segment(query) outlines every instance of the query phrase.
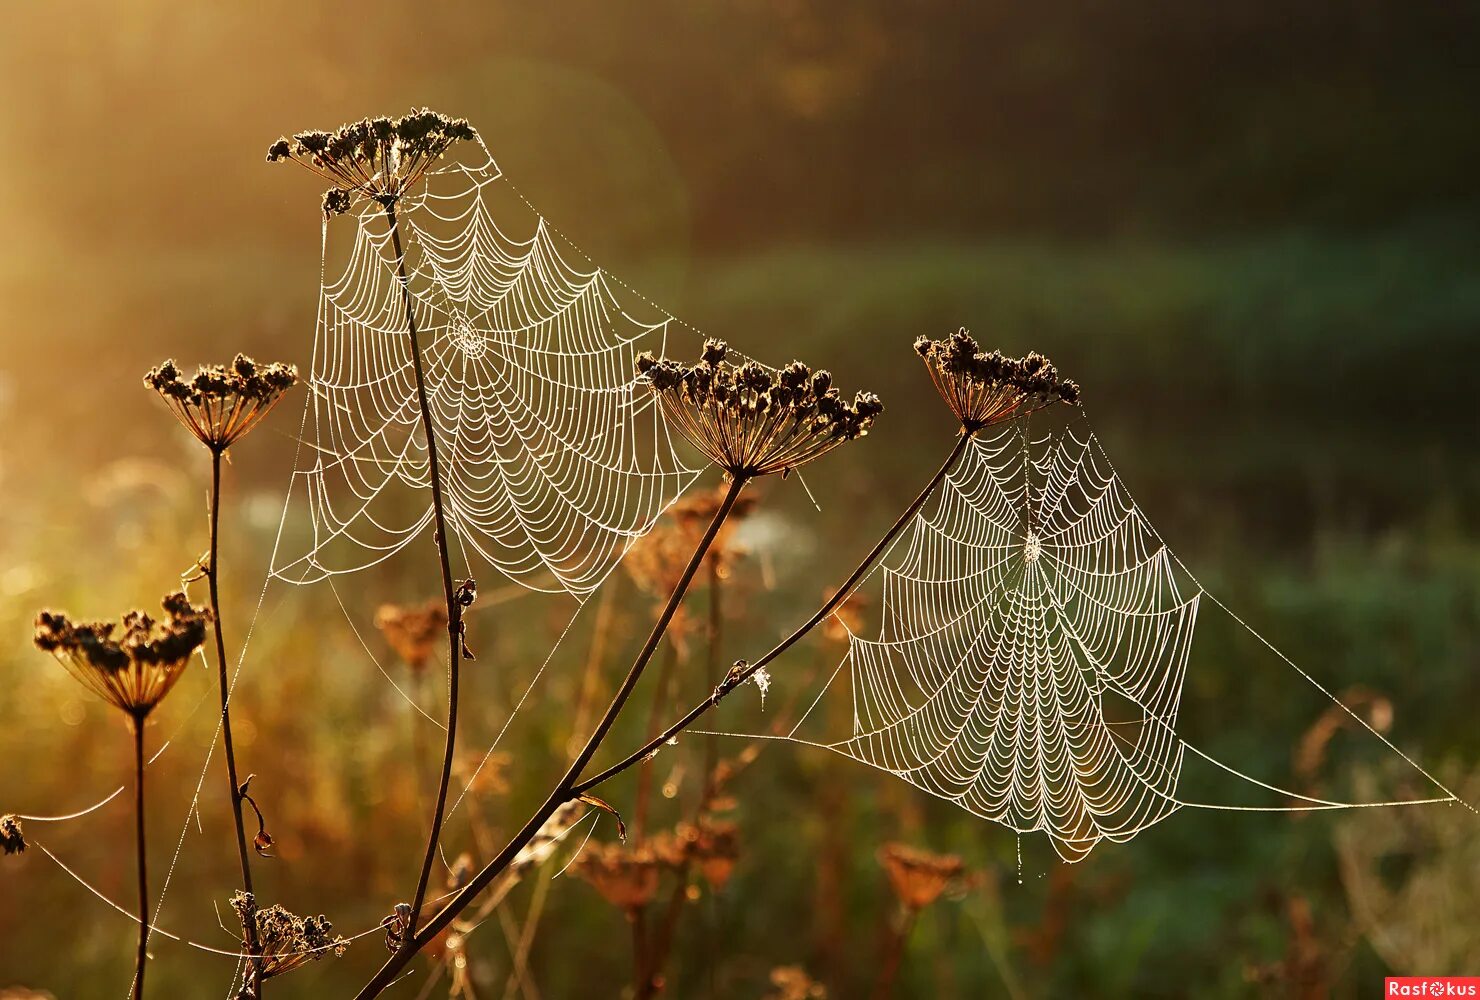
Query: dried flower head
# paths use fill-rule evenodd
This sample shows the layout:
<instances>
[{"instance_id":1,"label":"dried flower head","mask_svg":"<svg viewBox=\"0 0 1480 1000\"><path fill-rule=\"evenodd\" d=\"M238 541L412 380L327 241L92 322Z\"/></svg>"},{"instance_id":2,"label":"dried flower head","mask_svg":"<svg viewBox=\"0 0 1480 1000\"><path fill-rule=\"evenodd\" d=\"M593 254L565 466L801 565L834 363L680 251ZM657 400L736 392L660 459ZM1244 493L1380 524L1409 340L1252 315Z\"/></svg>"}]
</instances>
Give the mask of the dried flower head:
<instances>
[{"instance_id":1,"label":"dried flower head","mask_svg":"<svg viewBox=\"0 0 1480 1000\"><path fill-rule=\"evenodd\" d=\"M300 917L279 905L258 909L252 894L237 890L230 901L245 929L247 920L255 920L256 937L261 953L259 959L262 980L280 975L322 958L343 956L350 942L345 937L332 935L332 924L324 915ZM244 991L239 996L239 1000L253 995Z\"/></svg>"},{"instance_id":2,"label":"dried flower head","mask_svg":"<svg viewBox=\"0 0 1480 1000\"><path fill-rule=\"evenodd\" d=\"M144 375L144 384L159 393L185 427L206 446L216 451L223 451L257 425L277 404L285 392L298 382L296 366L280 363L261 365L239 353L229 366L201 366L192 378L186 379L173 360L168 360Z\"/></svg>"},{"instance_id":3,"label":"dried flower head","mask_svg":"<svg viewBox=\"0 0 1480 1000\"><path fill-rule=\"evenodd\" d=\"M712 888L720 889L729 881L739 857L739 838L737 825L731 821L702 816L693 828L693 835L690 844L690 856L698 866L702 875Z\"/></svg>"},{"instance_id":4,"label":"dried flower head","mask_svg":"<svg viewBox=\"0 0 1480 1000\"><path fill-rule=\"evenodd\" d=\"M701 539L717 512L728 490L723 483L714 490L697 490L674 503L652 531L637 541L621 563L639 589L659 602L666 602L676 587ZM707 549L702 566L721 579L728 578L732 566L746 551L735 540L735 531L741 521L754 510L757 498L747 491L736 499L729 515ZM693 627L685 607L679 606L667 632L683 650ZM692 590L710 579L707 572L695 578Z\"/></svg>"},{"instance_id":5,"label":"dried flower head","mask_svg":"<svg viewBox=\"0 0 1480 1000\"><path fill-rule=\"evenodd\" d=\"M169 692L204 641L211 616L209 609L193 607L183 593L168 594L161 602L166 616L158 620L139 610L129 611L118 621L72 622L65 613L44 611L36 618L34 642L39 649L53 654L73 676L109 703L131 715L136 720L143 720Z\"/></svg>"},{"instance_id":6,"label":"dried flower head","mask_svg":"<svg viewBox=\"0 0 1480 1000\"><path fill-rule=\"evenodd\" d=\"M476 132L465 119L454 118L421 108L398 118L378 117L342 125L333 132L309 131L278 139L268 148L267 162L296 161L336 185L325 194L324 207L326 218L348 211L356 198L366 198L388 207L394 203L423 177L456 141L476 139Z\"/></svg>"},{"instance_id":7,"label":"dried flower head","mask_svg":"<svg viewBox=\"0 0 1480 1000\"><path fill-rule=\"evenodd\" d=\"M441 599L431 599L419 606L383 605L376 612L374 623L405 664L415 672L421 672L433 652L437 650L440 638L445 636L448 625L446 605Z\"/></svg>"},{"instance_id":8,"label":"dried flower head","mask_svg":"<svg viewBox=\"0 0 1480 1000\"><path fill-rule=\"evenodd\" d=\"M0 817L0 847L5 855L10 855L24 852L28 846L23 834L23 830L20 818L12 813Z\"/></svg>"},{"instance_id":9,"label":"dried flower head","mask_svg":"<svg viewBox=\"0 0 1480 1000\"><path fill-rule=\"evenodd\" d=\"M983 352L963 327L946 340L934 341L922 336L915 341L914 348L924 361L937 389L969 433L1048 406L1060 401L1076 406L1079 398L1079 387L1075 382L1060 379L1056 369L1044 355L1033 352L1019 359L1010 358L997 351Z\"/></svg>"},{"instance_id":10,"label":"dried flower head","mask_svg":"<svg viewBox=\"0 0 1480 1000\"><path fill-rule=\"evenodd\" d=\"M885 868L892 888L901 902L910 910L920 910L932 904L966 872L960 857L952 855L939 855L896 842L884 845L879 852L879 859Z\"/></svg>"},{"instance_id":11,"label":"dried flower head","mask_svg":"<svg viewBox=\"0 0 1480 1000\"><path fill-rule=\"evenodd\" d=\"M823 635L831 642L848 643L851 636L860 633L865 626L865 613L869 610L870 600L867 595L855 592L847 596L845 601L836 607L823 626ZM830 601L837 593L836 588L829 588L824 597Z\"/></svg>"},{"instance_id":12,"label":"dried flower head","mask_svg":"<svg viewBox=\"0 0 1480 1000\"><path fill-rule=\"evenodd\" d=\"M766 995L765 1000L826 1000L828 994L825 987L811 978L801 966L792 965L774 968L770 974L771 991Z\"/></svg>"},{"instance_id":13,"label":"dried flower head","mask_svg":"<svg viewBox=\"0 0 1480 1000\"><path fill-rule=\"evenodd\" d=\"M488 752L480 749L475 749L459 755L454 762L454 772L469 794L480 795L504 795L511 791L510 773L513 763L513 755L505 751Z\"/></svg>"},{"instance_id":14,"label":"dried flower head","mask_svg":"<svg viewBox=\"0 0 1480 1000\"><path fill-rule=\"evenodd\" d=\"M620 843L588 843L572 866L572 871L587 881L611 904L631 914L653 900L658 890L660 859L650 845L625 846Z\"/></svg>"},{"instance_id":15,"label":"dried flower head","mask_svg":"<svg viewBox=\"0 0 1480 1000\"><path fill-rule=\"evenodd\" d=\"M737 368L726 361L727 348L723 341L707 340L700 361L691 367L645 353L636 358L639 377L655 391L666 416L692 443L733 476L751 477L786 472L817 458L842 443L865 435L883 407L876 394L861 392L848 404L832 386L829 372L813 370L798 360L775 372L753 361Z\"/></svg>"}]
</instances>

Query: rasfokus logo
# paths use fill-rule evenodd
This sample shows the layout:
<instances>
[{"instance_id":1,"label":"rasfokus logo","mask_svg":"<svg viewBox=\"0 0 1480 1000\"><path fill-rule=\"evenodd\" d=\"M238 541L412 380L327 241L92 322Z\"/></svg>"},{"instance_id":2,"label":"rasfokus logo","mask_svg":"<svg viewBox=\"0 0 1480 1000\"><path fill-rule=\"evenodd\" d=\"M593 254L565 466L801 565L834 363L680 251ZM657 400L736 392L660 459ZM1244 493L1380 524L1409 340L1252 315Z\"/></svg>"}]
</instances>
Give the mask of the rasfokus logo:
<instances>
[{"instance_id":1,"label":"rasfokus logo","mask_svg":"<svg viewBox=\"0 0 1480 1000\"><path fill-rule=\"evenodd\" d=\"M1388 977L1385 981L1385 997L1415 997L1434 998L1457 997L1480 997L1480 977Z\"/></svg>"}]
</instances>

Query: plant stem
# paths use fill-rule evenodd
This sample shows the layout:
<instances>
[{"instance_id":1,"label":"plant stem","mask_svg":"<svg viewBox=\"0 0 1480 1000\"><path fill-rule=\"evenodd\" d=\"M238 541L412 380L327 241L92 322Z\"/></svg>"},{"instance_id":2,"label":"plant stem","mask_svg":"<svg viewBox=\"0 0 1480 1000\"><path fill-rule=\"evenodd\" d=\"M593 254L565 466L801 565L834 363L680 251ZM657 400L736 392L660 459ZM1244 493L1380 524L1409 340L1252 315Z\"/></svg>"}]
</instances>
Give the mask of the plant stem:
<instances>
[{"instance_id":1,"label":"plant stem","mask_svg":"<svg viewBox=\"0 0 1480 1000\"><path fill-rule=\"evenodd\" d=\"M243 889L253 901L243 922L246 947L249 955L256 956L260 953L255 920L255 899L242 812L241 786L236 763L229 705L231 686L229 681L218 584L219 515L220 511L222 451L212 448L212 479L209 516L209 551L205 573L207 578L214 630L220 694L223 744ZM249 959L246 976L253 997L261 997L260 962L255 958Z\"/></svg>"},{"instance_id":2,"label":"plant stem","mask_svg":"<svg viewBox=\"0 0 1480 1000\"><path fill-rule=\"evenodd\" d=\"M646 947L646 924L644 907L636 907L627 915L632 931L634 991L637 1000L644 1000L651 996L651 979L647 972L645 955Z\"/></svg>"},{"instance_id":3,"label":"plant stem","mask_svg":"<svg viewBox=\"0 0 1480 1000\"><path fill-rule=\"evenodd\" d=\"M137 876L138 882L138 941L135 974L132 989L133 1000L143 1000L143 995L149 926L149 901L147 883L147 868L145 822L144 771L144 716L135 716L131 721L134 740L135 762Z\"/></svg>"},{"instance_id":4,"label":"plant stem","mask_svg":"<svg viewBox=\"0 0 1480 1000\"><path fill-rule=\"evenodd\" d=\"M583 793L628 769L689 726L752 676L787 650L824 620L851 595L874 565L923 506L963 455L972 435L962 432L952 451L935 475L830 599L807 621L771 650L716 688L709 697L700 702L678 721L622 760L575 786L577 794Z\"/></svg>"},{"instance_id":5,"label":"plant stem","mask_svg":"<svg viewBox=\"0 0 1480 1000\"><path fill-rule=\"evenodd\" d=\"M435 431L428 400L421 349L397 217L393 203L387 202L385 206L394 248L407 323L420 412L427 447L436 537L448 622L449 665L448 671L448 703L445 747L437 797L423 862L411 907L409 931L416 931L439 842L455 749L459 688L461 609L457 602L451 572Z\"/></svg>"},{"instance_id":6,"label":"plant stem","mask_svg":"<svg viewBox=\"0 0 1480 1000\"><path fill-rule=\"evenodd\" d=\"M899 919L898 926L891 928L886 941L881 970L872 995L875 1000L888 1000L892 996L907 942L919 911L907 907Z\"/></svg>"},{"instance_id":7,"label":"plant stem","mask_svg":"<svg viewBox=\"0 0 1480 1000\"><path fill-rule=\"evenodd\" d=\"M546 821L561 805L578 797L577 781L609 732L661 641L708 549L733 508L749 478L737 475L732 478L730 487L645 643L594 731L545 801L507 845L408 940L406 945L391 957L357 995L357 1000L367 1000L380 994L414 955L471 903L474 898L503 872Z\"/></svg>"},{"instance_id":8,"label":"plant stem","mask_svg":"<svg viewBox=\"0 0 1480 1000\"><path fill-rule=\"evenodd\" d=\"M669 692L678 657L676 644L670 640L666 646L649 710L645 738L651 738L658 730L661 717L669 708ZM650 758L638 767L638 784L630 833L634 840L641 840L651 806L654 778L654 763Z\"/></svg>"}]
</instances>

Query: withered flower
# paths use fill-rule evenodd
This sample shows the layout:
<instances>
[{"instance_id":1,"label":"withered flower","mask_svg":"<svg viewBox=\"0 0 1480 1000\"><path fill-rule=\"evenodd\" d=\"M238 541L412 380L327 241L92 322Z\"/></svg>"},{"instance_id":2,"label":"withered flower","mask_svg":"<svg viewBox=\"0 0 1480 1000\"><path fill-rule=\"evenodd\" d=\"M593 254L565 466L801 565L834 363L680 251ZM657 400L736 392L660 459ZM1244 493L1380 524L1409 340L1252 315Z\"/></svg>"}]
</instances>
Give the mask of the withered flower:
<instances>
[{"instance_id":1,"label":"withered flower","mask_svg":"<svg viewBox=\"0 0 1480 1000\"><path fill-rule=\"evenodd\" d=\"M770 974L771 991L766 995L765 1000L826 1000L828 994L825 987L811 978L801 966L792 965L773 968Z\"/></svg>"},{"instance_id":2,"label":"withered flower","mask_svg":"<svg viewBox=\"0 0 1480 1000\"><path fill-rule=\"evenodd\" d=\"M738 368L726 361L727 348L723 341L706 340L701 360L691 367L645 353L636 358L639 377L656 393L665 415L691 442L733 477L786 473L867 432L883 406L876 395L859 391L851 403L845 402L833 386L828 371L814 371L798 360L776 372L752 361Z\"/></svg>"},{"instance_id":3,"label":"withered flower","mask_svg":"<svg viewBox=\"0 0 1480 1000\"><path fill-rule=\"evenodd\" d=\"M660 860L650 845L625 846L620 843L587 843L585 849L572 866L572 871L587 881L610 903L631 915L653 900L658 889Z\"/></svg>"},{"instance_id":4,"label":"withered flower","mask_svg":"<svg viewBox=\"0 0 1480 1000\"><path fill-rule=\"evenodd\" d=\"M342 125L333 132L307 131L279 139L268 148L267 162L296 161L335 185L325 194L324 211L327 218L349 211L357 197L371 200L389 207L418 182L456 141L476 139L476 133L466 120L443 115L424 108L395 119L381 116Z\"/></svg>"},{"instance_id":5,"label":"withered flower","mask_svg":"<svg viewBox=\"0 0 1480 1000\"><path fill-rule=\"evenodd\" d=\"M24 852L28 846L23 834L23 830L20 818L12 813L0 817L0 847L6 856Z\"/></svg>"},{"instance_id":6,"label":"withered flower","mask_svg":"<svg viewBox=\"0 0 1480 1000\"><path fill-rule=\"evenodd\" d=\"M739 844L738 827L734 822L703 816L693 830L693 837L690 843L690 855L697 864L702 875L713 889L721 889L730 879L739 856Z\"/></svg>"},{"instance_id":7,"label":"withered flower","mask_svg":"<svg viewBox=\"0 0 1480 1000\"><path fill-rule=\"evenodd\" d=\"M266 980L326 957L338 957L344 954L349 944L347 938L333 935L332 923L323 915L300 917L278 905L258 909L251 894L238 890L231 899L231 905L244 925L247 920L255 919L256 938L262 953L253 959L260 964L260 978ZM247 987L238 996L242 1000L252 996Z\"/></svg>"},{"instance_id":8,"label":"withered flower","mask_svg":"<svg viewBox=\"0 0 1480 1000\"><path fill-rule=\"evenodd\" d=\"M486 752L482 750L472 750L458 756L454 763L454 771L469 793L477 795L506 795L512 788L510 777L514 758L510 753L503 751Z\"/></svg>"},{"instance_id":9,"label":"withered flower","mask_svg":"<svg viewBox=\"0 0 1480 1000\"><path fill-rule=\"evenodd\" d=\"M823 634L830 642L848 643L852 635L858 634L865 626L864 616L870 605L870 599L864 594L855 592L847 596L846 600L836 608L823 625ZM830 588L824 595L829 601L837 595L836 589Z\"/></svg>"},{"instance_id":10,"label":"withered flower","mask_svg":"<svg viewBox=\"0 0 1480 1000\"><path fill-rule=\"evenodd\" d=\"M77 679L104 700L129 714L136 721L142 721L170 691L205 640L210 610L193 607L183 593L168 594L161 602L166 617L158 620L139 610L127 612L120 621L72 622L65 613L42 611L35 622L34 644L52 655Z\"/></svg>"},{"instance_id":11,"label":"withered flower","mask_svg":"<svg viewBox=\"0 0 1480 1000\"><path fill-rule=\"evenodd\" d=\"M959 857L952 855L939 855L894 841L885 845L879 851L879 859L885 868L892 888L901 902L908 910L918 911L932 904L965 873L965 866Z\"/></svg>"},{"instance_id":12,"label":"withered flower","mask_svg":"<svg viewBox=\"0 0 1480 1000\"><path fill-rule=\"evenodd\" d=\"M173 360L168 360L144 375L144 384L159 393L185 427L212 451L222 452L257 425L277 404L285 392L298 382L296 366L280 363L261 365L239 353L229 366L201 366L192 378L186 379Z\"/></svg>"},{"instance_id":13,"label":"withered flower","mask_svg":"<svg viewBox=\"0 0 1480 1000\"><path fill-rule=\"evenodd\" d=\"M637 588L662 603L673 593L702 537L718 511L728 490L724 483L713 490L697 490L674 503L653 530L636 542L621 563ZM705 553L703 566L720 579L726 579L737 559L744 555L744 549L735 540L734 535L740 521L753 511L757 501L755 494L743 493L735 500L730 512ZM683 650L692 625L682 604L675 612L668 633ZM695 577L696 583L707 580L709 573Z\"/></svg>"},{"instance_id":14,"label":"withered flower","mask_svg":"<svg viewBox=\"0 0 1480 1000\"><path fill-rule=\"evenodd\" d=\"M412 911L409 904L403 902L395 904L393 912L382 920L381 925L385 930L385 943L388 950L393 953L399 952L410 936Z\"/></svg>"},{"instance_id":15,"label":"withered flower","mask_svg":"<svg viewBox=\"0 0 1480 1000\"><path fill-rule=\"evenodd\" d=\"M1080 388L1075 382L1059 378L1057 370L1044 355L1033 352L1019 359L1008 357L997 351L983 352L963 327L945 340L935 341L923 336L915 341L914 348L924 361L936 388L968 433L1061 402L1077 405Z\"/></svg>"},{"instance_id":16,"label":"withered flower","mask_svg":"<svg viewBox=\"0 0 1480 1000\"><path fill-rule=\"evenodd\" d=\"M415 672L420 672L433 652L437 650L440 638L445 636L448 625L446 605L441 599L431 599L419 606L383 605L376 612L374 623L405 664Z\"/></svg>"}]
</instances>

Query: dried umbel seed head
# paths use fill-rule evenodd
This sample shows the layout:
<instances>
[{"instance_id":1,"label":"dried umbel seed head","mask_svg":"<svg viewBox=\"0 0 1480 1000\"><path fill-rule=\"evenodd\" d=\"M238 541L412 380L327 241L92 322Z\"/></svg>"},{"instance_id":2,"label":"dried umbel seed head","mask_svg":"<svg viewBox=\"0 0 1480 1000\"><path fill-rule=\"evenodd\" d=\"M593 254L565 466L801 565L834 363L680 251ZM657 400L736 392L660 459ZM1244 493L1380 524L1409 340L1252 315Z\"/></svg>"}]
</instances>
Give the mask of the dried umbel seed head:
<instances>
[{"instance_id":1,"label":"dried umbel seed head","mask_svg":"<svg viewBox=\"0 0 1480 1000\"><path fill-rule=\"evenodd\" d=\"M826 1000L828 994L825 987L811 978L801 966L779 966L771 971L770 978L772 989L763 1000Z\"/></svg>"},{"instance_id":2,"label":"dried umbel seed head","mask_svg":"<svg viewBox=\"0 0 1480 1000\"><path fill-rule=\"evenodd\" d=\"M296 161L334 184L323 200L326 218L349 211L356 199L367 199L389 207L422 178L456 141L477 139L476 133L466 120L447 116L422 108L399 118L379 117L346 124L332 132L310 131L279 139L268 148L267 162Z\"/></svg>"},{"instance_id":3,"label":"dried umbel seed head","mask_svg":"<svg viewBox=\"0 0 1480 1000\"><path fill-rule=\"evenodd\" d=\"M700 541L719 509L729 488L721 483L715 490L697 490L674 503L650 532L635 543L621 564L639 589L660 602L665 602L675 589ZM735 532L742 520L754 510L757 498L747 491L738 497L704 555L703 568L722 580L728 578L732 566L746 551L735 541ZM668 633L682 646L693 626L681 605L675 614ZM695 585L707 581L710 575L707 571L696 578Z\"/></svg>"},{"instance_id":4,"label":"dried umbel seed head","mask_svg":"<svg viewBox=\"0 0 1480 1000\"><path fill-rule=\"evenodd\" d=\"M653 900L658 889L660 860L649 845L630 847L616 843L593 843L588 844L571 869L587 881L611 904L631 914Z\"/></svg>"},{"instance_id":5,"label":"dried umbel seed head","mask_svg":"<svg viewBox=\"0 0 1480 1000\"><path fill-rule=\"evenodd\" d=\"M727 361L727 347L722 341L708 340L698 363L691 367L645 353L637 358L638 377L656 393L666 417L697 447L734 477L785 473L815 459L843 443L866 434L883 407L876 394L859 392L847 403L831 385L831 375L796 361L776 372L752 361L738 368Z\"/></svg>"},{"instance_id":6,"label":"dried umbel seed head","mask_svg":"<svg viewBox=\"0 0 1480 1000\"><path fill-rule=\"evenodd\" d=\"M229 366L201 366L193 376L187 379L171 358L150 371L144 377L145 385L157 392L191 433L213 451L221 452L256 426L299 379L296 366L282 363L260 364L239 353Z\"/></svg>"},{"instance_id":7,"label":"dried umbel seed head","mask_svg":"<svg viewBox=\"0 0 1480 1000\"><path fill-rule=\"evenodd\" d=\"M965 867L960 858L953 855L938 855L897 842L884 845L879 851L879 859L885 868L892 888L903 905L910 910L920 910L932 904L965 873Z\"/></svg>"},{"instance_id":8,"label":"dried umbel seed head","mask_svg":"<svg viewBox=\"0 0 1480 1000\"><path fill-rule=\"evenodd\" d=\"M376 612L374 623L406 665L416 672L421 671L439 644L439 639L445 637L448 624L446 605L439 599L432 599L419 606L383 605Z\"/></svg>"},{"instance_id":9,"label":"dried umbel seed head","mask_svg":"<svg viewBox=\"0 0 1480 1000\"><path fill-rule=\"evenodd\" d=\"M24 836L20 818L12 813L0 817L0 847L5 855L10 855L24 852L28 846Z\"/></svg>"},{"instance_id":10,"label":"dried umbel seed head","mask_svg":"<svg viewBox=\"0 0 1480 1000\"><path fill-rule=\"evenodd\" d=\"M119 621L73 622L65 613L42 611L35 621L34 643L40 650L52 653L73 676L109 703L140 721L149 714L173 687L205 639L211 616L209 609L193 607L183 593L174 593L161 600L165 615L158 620L139 610L127 612Z\"/></svg>"},{"instance_id":11,"label":"dried umbel seed head","mask_svg":"<svg viewBox=\"0 0 1480 1000\"><path fill-rule=\"evenodd\" d=\"M690 848L691 857L697 864L702 875L713 889L720 889L729 881L739 857L739 838L737 825L731 821L704 816L693 829L693 835Z\"/></svg>"},{"instance_id":12,"label":"dried umbel seed head","mask_svg":"<svg viewBox=\"0 0 1480 1000\"><path fill-rule=\"evenodd\" d=\"M247 943L245 929L248 921L253 921L261 954L258 959L261 979L272 978L326 957L338 957L344 954L349 944L347 938L333 935L332 923L323 915L300 917L279 905L258 909L251 894L237 890L230 902L244 928L243 945Z\"/></svg>"},{"instance_id":13,"label":"dried umbel seed head","mask_svg":"<svg viewBox=\"0 0 1480 1000\"><path fill-rule=\"evenodd\" d=\"M924 361L936 387L968 433L1061 402L1077 406L1080 388L1075 382L1060 379L1056 368L1042 355L1034 352L1016 360L997 351L983 352L964 327L946 340L934 341L922 336L915 341L914 348Z\"/></svg>"}]
</instances>

